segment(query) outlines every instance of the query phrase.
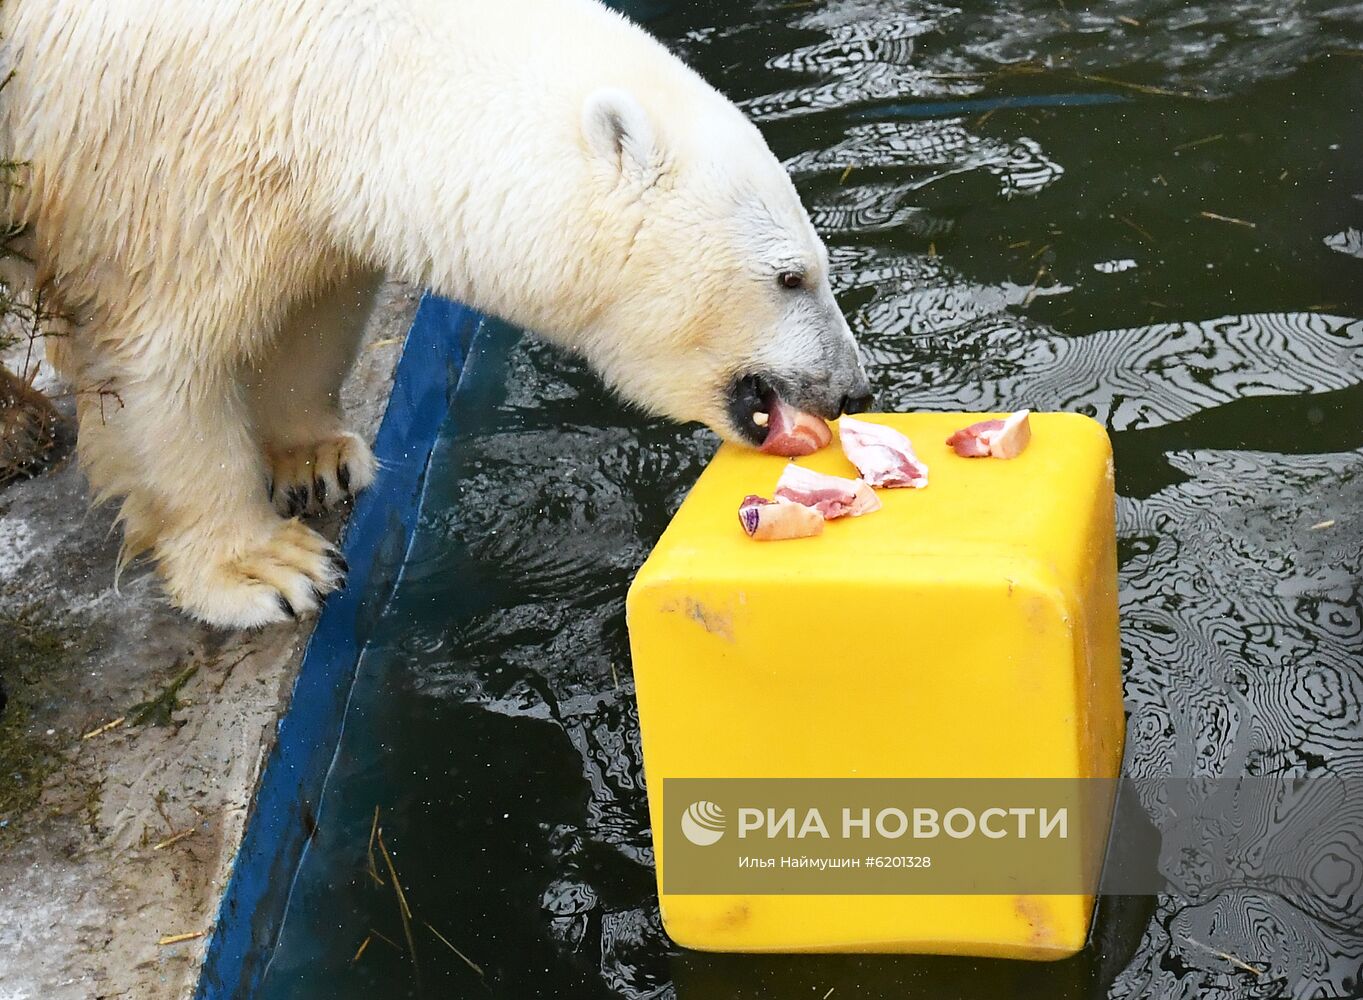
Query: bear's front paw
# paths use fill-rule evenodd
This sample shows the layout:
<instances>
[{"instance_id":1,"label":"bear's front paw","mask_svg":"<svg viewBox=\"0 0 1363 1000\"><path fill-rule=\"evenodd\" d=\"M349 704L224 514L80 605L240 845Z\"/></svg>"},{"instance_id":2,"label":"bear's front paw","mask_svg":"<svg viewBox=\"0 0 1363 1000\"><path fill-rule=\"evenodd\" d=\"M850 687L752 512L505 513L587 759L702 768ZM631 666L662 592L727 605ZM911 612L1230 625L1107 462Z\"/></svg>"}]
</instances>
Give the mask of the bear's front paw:
<instances>
[{"instance_id":1,"label":"bear's front paw","mask_svg":"<svg viewBox=\"0 0 1363 1000\"><path fill-rule=\"evenodd\" d=\"M297 618L318 609L324 595L342 586L347 568L343 557L325 538L296 520L278 521L271 520L259 537L207 543L202 539L191 537L158 543L158 559L166 590L173 602L191 615L211 625L226 628L250 628Z\"/></svg>"},{"instance_id":2,"label":"bear's front paw","mask_svg":"<svg viewBox=\"0 0 1363 1000\"><path fill-rule=\"evenodd\" d=\"M271 468L270 496L276 510L287 517L319 513L345 502L372 483L376 473L377 463L368 445L354 433L343 432L308 444L284 448L268 447L267 454Z\"/></svg>"}]
</instances>

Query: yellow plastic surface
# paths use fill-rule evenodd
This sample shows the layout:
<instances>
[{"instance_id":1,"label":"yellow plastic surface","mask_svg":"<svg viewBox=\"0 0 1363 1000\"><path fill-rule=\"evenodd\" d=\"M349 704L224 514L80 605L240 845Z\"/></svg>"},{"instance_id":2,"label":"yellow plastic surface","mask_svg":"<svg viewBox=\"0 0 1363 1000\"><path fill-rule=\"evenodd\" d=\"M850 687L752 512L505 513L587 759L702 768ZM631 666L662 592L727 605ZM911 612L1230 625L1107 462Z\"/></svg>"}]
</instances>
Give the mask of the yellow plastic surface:
<instances>
[{"instance_id":1,"label":"yellow plastic surface","mask_svg":"<svg viewBox=\"0 0 1363 1000\"><path fill-rule=\"evenodd\" d=\"M663 778L722 777L1116 777L1124 735L1117 612L1114 498L1110 443L1100 424L1074 414L1033 414L1031 446L1015 460L959 458L944 443L949 434L986 414L869 414L908 435L931 474L928 488L880 490L881 512L831 522L819 538L756 543L743 533L735 512L745 494L770 495L786 459L725 445L700 478L631 586L627 609L660 888L671 832L661 828ZM1092 896L928 895L661 895L663 924L677 944L702 950L919 952L1048 959L1063 958L1083 947L1093 911ZM855 477L835 435L832 445L797 462L820 472Z\"/></svg>"}]
</instances>

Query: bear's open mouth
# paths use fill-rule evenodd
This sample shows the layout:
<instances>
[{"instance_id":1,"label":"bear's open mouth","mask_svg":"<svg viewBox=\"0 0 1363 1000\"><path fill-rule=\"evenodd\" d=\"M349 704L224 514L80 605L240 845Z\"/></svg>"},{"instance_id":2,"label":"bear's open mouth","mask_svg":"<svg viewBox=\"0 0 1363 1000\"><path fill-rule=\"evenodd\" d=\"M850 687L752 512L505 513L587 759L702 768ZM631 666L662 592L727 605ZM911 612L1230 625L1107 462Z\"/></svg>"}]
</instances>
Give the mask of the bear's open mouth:
<instances>
[{"instance_id":1,"label":"bear's open mouth","mask_svg":"<svg viewBox=\"0 0 1363 1000\"><path fill-rule=\"evenodd\" d=\"M809 454L827 445L831 439L831 432L823 418L799 408L786 401L770 380L758 375L749 375L737 379L731 388L729 408L731 421L748 442L765 452L787 456L796 456Z\"/></svg>"},{"instance_id":2,"label":"bear's open mouth","mask_svg":"<svg viewBox=\"0 0 1363 1000\"><path fill-rule=\"evenodd\" d=\"M774 387L761 376L753 374L738 378L730 388L728 410L733 427L753 446L761 447L767 437L770 414L779 401L779 395Z\"/></svg>"}]
</instances>

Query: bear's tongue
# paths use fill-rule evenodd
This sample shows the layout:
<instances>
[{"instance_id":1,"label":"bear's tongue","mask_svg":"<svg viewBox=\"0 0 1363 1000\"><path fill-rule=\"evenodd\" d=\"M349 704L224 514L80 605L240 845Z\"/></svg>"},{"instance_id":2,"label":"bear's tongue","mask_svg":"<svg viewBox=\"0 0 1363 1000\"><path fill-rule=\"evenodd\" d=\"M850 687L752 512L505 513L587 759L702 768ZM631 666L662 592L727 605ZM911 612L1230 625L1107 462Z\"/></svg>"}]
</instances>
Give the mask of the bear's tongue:
<instances>
[{"instance_id":1,"label":"bear's tongue","mask_svg":"<svg viewBox=\"0 0 1363 1000\"><path fill-rule=\"evenodd\" d=\"M811 454L829 444L832 434L826 422L816 416L786 404L773 394L768 414L767 433L760 450L766 453L790 457L796 457Z\"/></svg>"}]
</instances>

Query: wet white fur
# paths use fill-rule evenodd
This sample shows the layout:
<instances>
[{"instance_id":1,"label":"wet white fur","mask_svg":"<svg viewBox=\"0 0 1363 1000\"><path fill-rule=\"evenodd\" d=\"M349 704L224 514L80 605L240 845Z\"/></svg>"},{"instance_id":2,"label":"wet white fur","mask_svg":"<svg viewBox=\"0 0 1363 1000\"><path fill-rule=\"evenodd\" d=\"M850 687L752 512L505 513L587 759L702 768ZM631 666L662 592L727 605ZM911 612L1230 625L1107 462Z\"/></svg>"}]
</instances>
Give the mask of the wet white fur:
<instances>
[{"instance_id":1,"label":"wet white fur","mask_svg":"<svg viewBox=\"0 0 1363 1000\"><path fill-rule=\"evenodd\" d=\"M121 497L126 553L154 555L172 601L203 620L223 626L254 626L284 617L280 594L301 614L339 581L321 537L273 509L265 488L323 479L334 501L342 462L359 489L374 476L372 455L340 422L336 393L352 358L357 322L378 270L387 270L530 328L583 355L624 395L662 415L705 422L729 436L723 390L733 375L756 367L816 377L851 340L827 290L825 253L786 176L758 133L732 105L642 31L590 0L6 0L0 7L0 71L16 73L0 97L0 148L30 165L4 206L10 220L29 224L42 289L75 321L70 336L50 340L49 354L79 394L81 459L100 498ZM772 275L790 267L807 271L810 295L783 297ZM319 316L310 304L338 283L356 308Z\"/></svg>"}]
</instances>

